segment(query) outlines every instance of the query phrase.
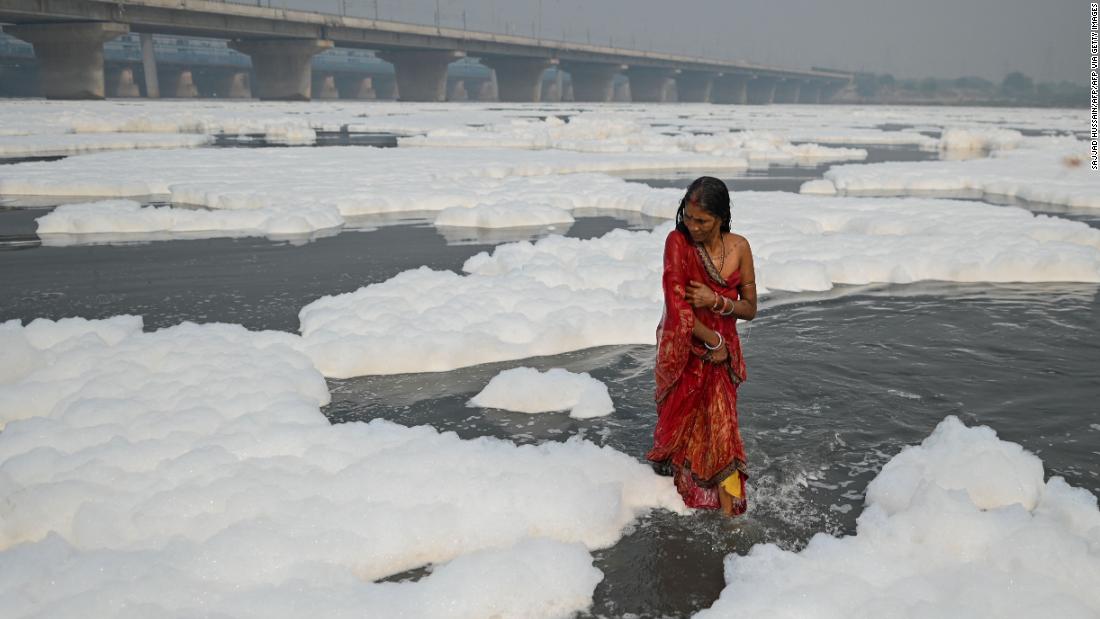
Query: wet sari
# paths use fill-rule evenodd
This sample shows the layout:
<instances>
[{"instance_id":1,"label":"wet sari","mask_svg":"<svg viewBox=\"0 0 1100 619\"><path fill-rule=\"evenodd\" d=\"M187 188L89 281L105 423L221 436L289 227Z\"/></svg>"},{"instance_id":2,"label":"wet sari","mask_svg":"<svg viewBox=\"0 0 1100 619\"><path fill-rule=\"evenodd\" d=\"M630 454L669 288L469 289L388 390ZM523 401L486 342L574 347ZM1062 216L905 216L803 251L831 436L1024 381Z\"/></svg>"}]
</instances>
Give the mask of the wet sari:
<instances>
[{"instance_id":1,"label":"wet sari","mask_svg":"<svg viewBox=\"0 0 1100 619\"><path fill-rule=\"evenodd\" d=\"M734 497L734 513L743 513L747 505L744 484L746 477L746 459L738 425L737 386L747 378L734 316L722 316L707 308L694 308L684 299L688 281L703 282L717 293L733 300L739 299L740 272L735 272L725 281L702 246L694 243L674 229L666 239L663 271L664 313L657 331L656 394L658 418L654 434L654 445L646 458L674 476L676 486L687 506L714 510L720 507L718 489L720 484ZM699 340L693 339L692 330L696 320L722 334L730 356L723 363L712 363L701 358L707 351Z\"/></svg>"}]
</instances>

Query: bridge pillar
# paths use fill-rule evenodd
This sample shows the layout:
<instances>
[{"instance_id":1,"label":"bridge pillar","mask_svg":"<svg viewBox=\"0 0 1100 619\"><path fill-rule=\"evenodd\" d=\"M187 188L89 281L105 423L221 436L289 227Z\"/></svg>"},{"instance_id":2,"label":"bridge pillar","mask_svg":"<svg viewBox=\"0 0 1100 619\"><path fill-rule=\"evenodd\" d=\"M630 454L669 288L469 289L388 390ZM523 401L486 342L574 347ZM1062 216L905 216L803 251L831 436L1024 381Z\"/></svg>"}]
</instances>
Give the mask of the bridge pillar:
<instances>
[{"instance_id":1,"label":"bridge pillar","mask_svg":"<svg viewBox=\"0 0 1100 619\"><path fill-rule=\"evenodd\" d=\"M369 76L349 75L337 80L337 86L342 98L350 99L369 100L373 100L377 98L377 93L374 87L373 78Z\"/></svg>"},{"instance_id":2,"label":"bridge pillar","mask_svg":"<svg viewBox=\"0 0 1100 619\"><path fill-rule=\"evenodd\" d=\"M481 79L474 77L466 77L461 80L465 91L466 100L473 101L481 101L483 92L485 85L489 83L490 79Z\"/></svg>"},{"instance_id":3,"label":"bridge pillar","mask_svg":"<svg viewBox=\"0 0 1100 619\"><path fill-rule=\"evenodd\" d=\"M551 80L541 82L541 100L548 102L560 102L563 100L564 88L563 72L555 68Z\"/></svg>"},{"instance_id":4,"label":"bridge pillar","mask_svg":"<svg viewBox=\"0 0 1100 619\"><path fill-rule=\"evenodd\" d=\"M249 72L241 70L231 70L223 76L219 91L219 96L226 98L251 98L251 92Z\"/></svg>"},{"instance_id":5,"label":"bridge pillar","mask_svg":"<svg viewBox=\"0 0 1100 619\"><path fill-rule=\"evenodd\" d=\"M134 79L133 69L128 66L123 66L114 71L111 76L108 91L109 96L123 98L136 98L141 96L140 89Z\"/></svg>"},{"instance_id":6,"label":"bridge pillar","mask_svg":"<svg viewBox=\"0 0 1100 619\"><path fill-rule=\"evenodd\" d=\"M142 61L145 85L145 96L148 98L160 98L160 93L159 82L157 72L157 66L154 49L154 41L151 33L141 33L140 37L142 54Z\"/></svg>"},{"instance_id":7,"label":"bridge pillar","mask_svg":"<svg viewBox=\"0 0 1100 619\"><path fill-rule=\"evenodd\" d=\"M480 85L477 94L477 101L493 101L497 99L496 88L495 82L492 78L496 73L492 73L490 78L483 81Z\"/></svg>"},{"instance_id":8,"label":"bridge pillar","mask_svg":"<svg viewBox=\"0 0 1100 619\"><path fill-rule=\"evenodd\" d=\"M557 64L557 59L496 56L485 56L480 58L481 63L493 69L496 73L499 100L510 102L537 102L541 101L542 75L546 69Z\"/></svg>"},{"instance_id":9,"label":"bridge pillar","mask_svg":"<svg viewBox=\"0 0 1100 619\"><path fill-rule=\"evenodd\" d=\"M40 91L47 99L103 99L105 95L105 85L103 43L129 32L129 25L110 22L83 22L79 23L35 24L5 27L4 32L32 44L39 66Z\"/></svg>"},{"instance_id":10,"label":"bridge pillar","mask_svg":"<svg viewBox=\"0 0 1100 619\"><path fill-rule=\"evenodd\" d=\"M175 80L173 96L177 98L195 98L199 96L198 88L194 82L193 74L191 69L184 68L180 70Z\"/></svg>"},{"instance_id":11,"label":"bridge pillar","mask_svg":"<svg viewBox=\"0 0 1100 619\"><path fill-rule=\"evenodd\" d=\"M331 100L340 98L340 94L337 88L334 74L323 74L318 76L317 83L313 90L317 99Z\"/></svg>"},{"instance_id":12,"label":"bridge pillar","mask_svg":"<svg viewBox=\"0 0 1100 619\"><path fill-rule=\"evenodd\" d=\"M677 84L675 78L680 71L673 69L642 67L631 67L627 72L630 83L631 95L632 100L636 102L655 102L659 103L675 101Z\"/></svg>"},{"instance_id":13,"label":"bridge pillar","mask_svg":"<svg viewBox=\"0 0 1100 619\"><path fill-rule=\"evenodd\" d=\"M312 56L333 47L333 41L312 39L236 39L229 42L229 48L250 56L255 77L254 94L262 100L308 101L312 96Z\"/></svg>"},{"instance_id":14,"label":"bridge pillar","mask_svg":"<svg viewBox=\"0 0 1100 619\"><path fill-rule=\"evenodd\" d=\"M376 56L394 65L398 96L400 101L423 101L440 102L446 100L447 68L450 63L465 56L462 51L414 50L387 50L378 52Z\"/></svg>"},{"instance_id":15,"label":"bridge pillar","mask_svg":"<svg viewBox=\"0 0 1100 619\"><path fill-rule=\"evenodd\" d=\"M822 86L820 82L808 81L801 86L798 103L820 104L822 95Z\"/></svg>"},{"instance_id":16,"label":"bridge pillar","mask_svg":"<svg viewBox=\"0 0 1100 619\"><path fill-rule=\"evenodd\" d=\"M629 78L620 80L616 79L613 82L613 92L612 101L617 102L621 102L628 103L633 101L632 97Z\"/></svg>"},{"instance_id":17,"label":"bridge pillar","mask_svg":"<svg viewBox=\"0 0 1100 619\"><path fill-rule=\"evenodd\" d=\"M614 94L613 82L615 75L625 70L627 65L617 64L570 63L563 68L570 73L572 80L572 93L575 101L605 102L612 101Z\"/></svg>"},{"instance_id":18,"label":"bridge pillar","mask_svg":"<svg viewBox=\"0 0 1100 619\"><path fill-rule=\"evenodd\" d=\"M486 80L486 85L483 91L484 96L479 96L479 100L488 101L499 101L499 85L495 70L490 70L488 80Z\"/></svg>"},{"instance_id":19,"label":"bridge pillar","mask_svg":"<svg viewBox=\"0 0 1100 619\"><path fill-rule=\"evenodd\" d=\"M447 101L468 101L470 98L469 92L467 88L465 79L456 79L451 81L448 90Z\"/></svg>"},{"instance_id":20,"label":"bridge pillar","mask_svg":"<svg viewBox=\"0 0 1100 619\"><path fill-rule=\"evenodd\" d=\"M712 95L712 102L720 104L737 104L742 105L748 103L748 85L750 80L750 76L742 74L726 74L716 79Z\"/></svg>"},{"instance_id":21,"label":"bridge pillar","mask_svg":"<svg viewBox=\"0 0 1100 619\"><path fill-rule=\"evenodd\" d=\"M711 102L715 81L721 75L717 73L690 71L684 71L676 78L678 101L683 102Z\"/></svg>"},{"instance_id":22,"label":"bridge pillar","mask_svg":"<svg viewBox=\"0 0 1100 619\"><path fill-rule=\"evenodd\" d=\"M775 89L774 98L775 103L789 104L798 102L800 93L801 81L794 79L787 78L778 82Z\"/></svg>"},{"instance_id":23,"label":"bridge pillar","mask_svg":"<svg viewBox=\"0 0 1100 619\"><path fill-rule=\"evenodd\" d=\"M746 97L748 104L771 104L775 98L777 79L772 77L767 77L757 76L748 81Z\"/></svg>"}]
</instances>

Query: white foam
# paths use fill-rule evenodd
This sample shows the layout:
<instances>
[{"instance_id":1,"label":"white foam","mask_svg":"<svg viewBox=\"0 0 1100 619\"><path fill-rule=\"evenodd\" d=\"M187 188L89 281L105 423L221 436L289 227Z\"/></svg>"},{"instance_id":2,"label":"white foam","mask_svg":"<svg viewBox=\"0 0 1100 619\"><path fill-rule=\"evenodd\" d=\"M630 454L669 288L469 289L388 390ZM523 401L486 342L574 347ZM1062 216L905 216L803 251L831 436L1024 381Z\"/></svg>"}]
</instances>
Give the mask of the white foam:
<instances>
[{"instance_id":1,"label":"white foam","mask_svg":"<svg viewBox=\"0 0 1100 619\"><path fill-rule=\"evenodd\" d=\"M802 184L800 188L800 193L810 195L836 195L836 187L831 181L825 180L811 180Z\"/></svg>"},{"instance_id":2,"label":"white foam","mask_svg":"<svg viewBox=\"0 0 1100 619\"><path fill-rule=\"evenodd\" d=\"M263 132L265 140L270 143L297 146L310 145L316 142L316 132L313 128L294 124L289 122L284 124L276 124L266 125Z\"/></svg>"},{"instance_id":3,"label":"white foam","mask_svg":"<svg viewBox=\"0 0 1100 619\"><path fill-rule=\"evenodd\" d=\"M953 127L943 130L939 144L939 149L947 151L977 151L1010 150L1016 148L1024 138L1019 131L1004 129L982 129Z\"/></svg>"},{"instance_id":4,"label":"white foam","mask_svg":"<svg viewBox=\"0 0 1100 619\"><path fill-rule=\"evenodd\" d=\"M595 170L650 170L698 163L698 155L621 154L612 157L580 153L475 150L460 152L453 150L347 148L333 147L322 149L246 149L162 152L155 158L140 152L92 155L48 164L32 163L0 168L0 194L65 196L157 196L177 204L201 206L207 209L142 208L117 202L63 208L39 221L41 232L54 235L198 234L210 230L206 236L300 234L340 228L347 216L440 210L438 225L502 227L570 224L570 211L580 208L614 209L654 214L664 213L678 191L652 188L601 174L585 173Z\"/></svg>"},{"instance_id":5,"label":"white foam","mask_svg":"<svg viewBox=\"0 0 1100 619\"><path fill-rule=\"evenodd\" d=\"M212 141L209 136L168 134L164 135L113 133L115 134L65 134L8 136L0 135L0 156L10 158L77 154L106 151L142 149L164 149L193 148L208 144Z\"/></svg>"},{"instance_id":6,"label":"white foam","mask_svg":"<svg viewBox=\"0 0 1100 619\"><path fill-rule=\"evenodd\" d=\"M314 143L317 130L338 131L344 124L339 118L356 114L339 105L318 107L307 104L278 104L243 100L239 101L169 101L31 102L9 101L4 103L4 121L13 123L7 126L0 122L0 134L31 135L49 135L65 144L80 144L82 140L119 141L111 134L144 134L144 140L170 140L173 134L186 134L207 144L214 135L262 138L271 143L305 145Z\"/></svg>"},{"instance_id":7,"label":"white foam","mask_svg":"<svg viewBox=\"0 0 1100 619\"><path fill-rule=\"evenodd\" d=\"M175 203L221 210L255 210L247 220L151 210L134 219L101 208L80 218L54 217L46 229L55 242L82 242L78 235L100 235L91 242L124 235L146 239L249 234L305 234L337 229L340 216L440 210L439 225L454 227L561 225L568 222L566 211L595 207L661 214L668 210L660 203L676 191L642 188L602 175L611 172L647 173L674 170L737 170L779 163L788 165L864 157L864 152L827 148L813 142L915 143L903 132L881 130L880 124L904 122L946 127L944 140L917 135L933 144L1006 145L1020 137L996 123L1028 124L1028 118L1014 112L964 109L943 111L939 120L918 108L778 107L557 105L568 123L545 111L545 118L533 118L529 107L498 109L491 105L422 105L351 102L279 105L243 102L156 102L44 103L6 102L0 132L29 132L11 139L115 141L126 145L204 141L213 133L262 134L272 141L309 144L320 130L363 129L425 133L403 139L402 144L435 145L427 148L230 149L158 152L155 158L141 152L92 155L59 162L17 165L0 169L0 194L118 198L153 195ZM1039 189L1025 179L1022 193L1011 187L1013 170L995 162L988 169L1009 175L983 191L1028 196L1069 191L1069 197L1039 195L1035 198L1076 204L1095 189L1049 182ZM859 191L858 182L840 178L850 168L833 168L827 181L811 181L803 190L822 195ZM1063 112L1041 112L1030 124L1065 125ZM897 170L927 170L909 162Z\"/></svg>"},{"instance_id":8,"label":"white foam","mask_svg":"<svg viewBox=\"0 0 1100 619\"><path fill-rule=\"evenodd\" d=\"M856 534L842 539L818 533L801 552L788 552L770 544L755 546L747 556L729 555L725 565L727 586L713 607L695 615L700 618L759 616L782 617L903 617L992 616L1024 619L1036 615L1081 618L1100 615L1100 591L1093 585L1100 580L1100 514L1095 496L1054 476L1044 484L1041 460L1018 445L999 440L989 427L966 428L957 418L949 417L919 446L907 448L889 462L868 487L866 508L858 520Z\"/></svg>"},{"instance_id":9,"label":"white foam","mask_svg":"<svg viewBox=\"0 0 1100 619\"><path fill-rule=\"evenodd\" d=\"M493 256L512 256L514 269L492 272L496 260L483 255L467 262L468 275L422 268L402 273L392 279L342 295L324 297L304 307L299 315L305 349L324 374L335 377L448 370L469 365L559 353L602 345L651 341L654 326L661 313L655 285L660 259L660 241L651 234L616 231L590 243L559 237L546 238L533 246L527 243L504 245ZM400 338L393 330L397 320L412 320L423 327L416 339Z\"/></svg>"},{"instance_id":10,"label":"white foam","mask_svg":"<svg viewBox=\"0 0 1100 619\"><path fill-rule=\"evenodd\" d=\"M492 204L482 204L470 207L451 207L441 210L434 220L434 225L439 226L490 228L504 228L534 226L548 226L574 223L574 218L567 210L546 204L534 204L523 202L504 202Z\"/></svg>"},{"instance_id":11,"label":"white foam","mask_svg":"<svg viewBox=\"0 0 1100 619\"><path fill-rule=\"evenodd\" d=\"M143 153L106 153L48 163L26 163L0 168L0 193L22 195L119 197L152 195L169 197L174 202L221 209L324 205L337 208L342 215L440 210L453 206L469 206L517 201L511 191L523 191L526 201L566 208L590 207L640 209L629 205L648 192L634 193L624 181L599 174L554 178L590 172L669 170L699 165L711 158L681 153L672 155L629 153L612 156L548 151L387 149L355 147L331 147L320 149L261 148L193 151L166 151L153 158ZM744 168L744 160L726 160L725 165Z\"/></svg>"},{"instance_id":12,"label":"white foam","mask_svg":"<svg viewBox=\"0 0 1100 619\"><path fill-rule=\"evenodd\" d=\"M866 157L866 150L833 148L812 144L793 145L778 134L754 132L725 132L701 134L679 130L670 134L661 123L653 123L628 115L613 113L590 112L572 117L568 123L553 115L541 120L518 119L473 127L463 126L432 129L425 134L400 139L399 143L404 146L546 149L599 153L647 152L652 153L703 153L725 159L746 159L752 166L811 164L823 161L861 160ZM701 168L725 166L720 160L704 166Z\"/></svg>"},{"instance_id":13,"label":"white foam","mask_svg":"<svg viewBox=\"0 0 1100 619\"><path fill-rule=\"evenodd\" d=\"M1087 208L1100 208L1100 177L1088 169L1087 149L1083 142L1067 138L1032 138L1024 140L1017 149L997 151L989 158L954 161L935 161L904 163L892 162L854 166L840 166L832 168L825 174L825 179L833 184L837 193L852 195L907 195L973 193L980 195L1013 197L1033 202ZM803 185L803 192L818 193L823 190L817 181L814 185Z\"/></svg>"},{"instance_id":14,"label":"white foam","mask_svg":"<svg viewBox=\"0 0 1100 619\"><path fill-rule=\"evenodd\" d=\"M604 416L614 413L614 406L605 384L593 378L587 373L573 373L561 368L554 368L544 372L528 367L518 367L501 372L492 378L485 388L470 400L469 405L478 407L495 408L526 413L541 413L568 410L571 417L582 419Z\"/></svg>"},{"instance_id":15,"label":"white foam","mask_svg":"<svg viewBox=\"0 0 1100 619\"><path fill-rule=\"evenodd\" d=\"M732 131L750 131L772 134L787 142L816 142L822 144L910 144L936 149L939 141L916 132L961 127L973 129L1009 128L1069 132L1082 130L1079 112L1071 109L945 107L872 105L754 106L696 104L661 105L572 103L502 106L495 102L438 103L327 101L296 103L243 100L163 101L36 101L8 100L0 103L0 135L28 135L103 132L177 133L273 136L285 131L347 131L390 132L411 135L451 129L467 134L466 128L499 127L516 122L521 133L537 127L536 117L545 116L548 129L557 115L568 116L571 124L586 117L610 119L616 127L640 126L646 133L662 134L725 133ZM907 127L902 131L881 129L887 124ZM527 149L529 141L515 145Z\"/></svg>"},{"instance_id":16,"label":"white foam","mask_svg":"<svg viewBox=\"0 0 1100 619\"><path fill-rule=\"evenodd\" d=\"M936 138L916 131L886 131L870 128L865 129L855 128L837 128L825 126L818 128L807 128L794 131L794 138L808 140L821 144L852 144L882 146L914 146L921 150L928 151L935 151L939 146L941 141Z\"/></svg>"},{"instance_id":17,"label":"white foam","mask_svg":"<svg viewBox=\"0 0 1100 619\"><path fill-rule=\"evenodd\" d=\"M598 239L584 240L551 236L534 243L522 242L505 245L467 260L463 275L421 267L347 294L324 297L304 307L299 315L305 349L325 375L335 377L449 370L470 365L553 354L602 345L650 343L661 312L660 276L662 247L670 223L649 232L614 231ZM755 259L758 290L823 291L840 284L907 283L923 280L1012 282L1019 281L1100 281L1100 232L1082 223L1035 215L1021 209L958 201L903 199L862 199L747 192L734 195L733 228L751 240ZM411 320L422 327L419 337L409 342L402 327ZM677 202L665 201L663 214L671 216Z\"/></svg>"},{"instance_id":18,"label":"white foam","mask_svg":"<svg viewBox=\"0 0 1100 619\"><path fill-rule=\"evenodd\" d=\"M147 206L128 200L110 200L87 203L61 205L46 215L37 219L37 234L48 244L64 244L84 240L70 236L109 233L112 241L155 238L157 233L170 233L174 236L188 235L206 238L221 236L272 236L308 234L321 230L340 228L344 223L343 217L333 208L321 206L297 208L273 207L256 209L216 210Z\"/></svg>"},{"instance_id":19,"label":"white foam","mask_svg":"<svg viewBox=\"0 0 1100 619\"><path fill-rule=\"evenodd\" d=\"M285 583L240 587L210 579L196 578L172 563L187 551L187 544L179 544L171 553L114 549L81 552L55 534L39 542L10 549L2 556L23 571L6 573L0 580L0 590L14 594L0 600L0 611L7 617L45 615L61 619L93 616L112 617L187 617L211 615L250 618L296 619L304 616L363 616L459 619L504 618L565 618L588 607L602 573L592 566L592 557L583 545L558 542L542 538L528 538L508 547L479 550L459 557L415 581L372 583L337 567L321 563L302 566L303 577ZM39 593L43 579L49 579L49 590Z\"/></svg>"},{"instance_id":20,"label":"white foam","mask_svg":"<svg viewBox=\"0 0 1100 619\"><path fill-rule=\"evenodd\" d=\"M197 600L229 615L295 617L315 603L334 612L389 616L404 608L435 617L435 610L454 604L456 616L559 616L588 606L598 575L586 550L612 545L638 514L658 506L685 511L671 483L627 455L580 440L525 446L488 438L466 441L428 427L406 427L385 421L331 425L318 409L330 400L324 379L297 349L299 338L287 333L247 331L240 326L187 324L144 334L140 318L121 317L103 321L74 320L0 324L0 424L0 495L13 499L0 503L0 562L7 567L0 576L0 614L13 617L39 611L54 616L117 616L125 603L134 614L194 615ZM449 563L418 583L370 585L369 581L420 566Z\"/></svg>"}]
</instances>

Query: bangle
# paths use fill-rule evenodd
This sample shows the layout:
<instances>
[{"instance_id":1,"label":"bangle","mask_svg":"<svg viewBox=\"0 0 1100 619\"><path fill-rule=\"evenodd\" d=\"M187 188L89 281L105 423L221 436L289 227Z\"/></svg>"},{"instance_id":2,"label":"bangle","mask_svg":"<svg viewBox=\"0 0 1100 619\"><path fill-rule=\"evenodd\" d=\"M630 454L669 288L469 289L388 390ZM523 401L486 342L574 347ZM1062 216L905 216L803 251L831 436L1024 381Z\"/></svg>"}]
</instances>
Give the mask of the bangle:
<instances>
[{"instance_id":1,"label":"bangle","mask_svg":"<svg viewBox=\"0 0 1100 619\"><path fill-rule=\"evenodd\" d=\"M735 302L731 299L725 299L730 302L729 304L729 309L725 311L725 304L723 304L723 311L719 312L721 316L730 316L734 314L735 310Z\"/></svg>"},{"instance_id":2,"label":"bangle","mask_svg":"<svg viewBox=\"0 0 1100 619\"><path fill-rule=\"evenodd\" d=\"M718 306L720 299L725 298L720 295L716 293L714 293L716 297L714 302L711 307L711 311L718 312Z\"/></svg>"},{"instance_id":3,"label":"bangle","mask_svg":"<svg viewBox=\"0 0 1100 619\"><path fill-rule=\"evenodd\" d=\"M703 342L706 349L713 351L720 349L724 344L724 339L720 332L715 332L718 336L719 340L717 344L713 347L708 343L704 340Z\"/></svg>"}]
</instances>

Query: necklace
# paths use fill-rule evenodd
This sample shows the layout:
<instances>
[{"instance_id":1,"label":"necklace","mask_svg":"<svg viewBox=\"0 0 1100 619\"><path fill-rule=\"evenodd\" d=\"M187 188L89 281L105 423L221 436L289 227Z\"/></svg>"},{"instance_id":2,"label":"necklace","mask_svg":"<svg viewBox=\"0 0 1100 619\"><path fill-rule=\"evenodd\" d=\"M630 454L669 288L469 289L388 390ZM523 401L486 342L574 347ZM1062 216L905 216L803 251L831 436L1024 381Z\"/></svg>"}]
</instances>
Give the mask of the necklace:
<instances>
[{"instance_id":1,"label":"necklace","mask_svg":"<svg viewBox=\"0 0 1100 619\"><path fill-rule=\"evenodd\" d=\"M721 258L718 265L717 265L716 269L720 275L724 267L724 262L726 258L726 250L724 242L720 235L721 247ZM710 257L713 265L714 261L709 250L707 250L708 257Z\"/></svg>"}]
</instances>

